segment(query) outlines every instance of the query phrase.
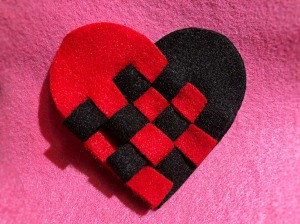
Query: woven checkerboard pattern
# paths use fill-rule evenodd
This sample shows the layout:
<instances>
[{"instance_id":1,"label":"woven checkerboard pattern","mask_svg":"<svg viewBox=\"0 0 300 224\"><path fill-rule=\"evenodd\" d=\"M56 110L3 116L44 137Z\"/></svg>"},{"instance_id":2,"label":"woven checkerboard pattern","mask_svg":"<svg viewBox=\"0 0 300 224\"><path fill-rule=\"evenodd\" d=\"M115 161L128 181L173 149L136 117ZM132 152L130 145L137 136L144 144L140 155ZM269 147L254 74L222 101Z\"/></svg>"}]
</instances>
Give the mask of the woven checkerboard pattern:
<instances>
[{"instance_id":1,"label":"woven checkerboard pattern","mask_svg":"<svg viewBox=\"0 0 300 224\"><path fill-rule=\"evenodd\" d=\"M131 189L153 207L157 207L166 201L169 197L173 195L215 146L218 142L193 123L201 113L207 102L206 97L193 85L189 82L178 82L164 78L164 71L155 81L151 82L132 66L129 65L114 77L113 82L129 103L110 117L106 117L90 98L78 106L64 122L65 126L71 130L92 152L95 145L100 146L95 153L100 159L105 164ZM112 141L115 147L111 146ZM107 141L111 142L105 145Z\"/></svg>"}]
</instances>

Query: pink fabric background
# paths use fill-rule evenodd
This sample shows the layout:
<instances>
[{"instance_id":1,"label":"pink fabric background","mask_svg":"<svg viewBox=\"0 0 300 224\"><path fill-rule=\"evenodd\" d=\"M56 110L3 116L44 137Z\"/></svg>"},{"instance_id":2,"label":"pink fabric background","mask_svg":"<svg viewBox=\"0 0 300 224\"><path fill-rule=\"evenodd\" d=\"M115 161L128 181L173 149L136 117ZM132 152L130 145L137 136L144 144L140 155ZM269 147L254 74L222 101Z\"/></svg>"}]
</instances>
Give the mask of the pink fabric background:
<instances>
[{"instance_id":1,"label":"pink fabric background","mask_svg":"<svg viewBox=\"0 0 300 224\"><path fill-rule=\"evenodd\" d=\"M300 145L299 120L300 72L299 60L300 54L300 2L296 0L266 1L257 0L251 1L171 1L151 0L129 1L119 0L99 1L5 0L0 3L0 173L0 223L210 223L300 223ZM210 29L223 33L230 38L239 50L244 60L247 72L247 90L243 105L231 129L221 142L179 191L158 211L150 211L118 182L105 173L97 163L61 125L58 115L50 98L47 74L55 53L65 35L73 29L86 24L101 21L109 21L126 25L139 31L155 41L174 30L192 26Z\"/></svg>"}]
</instances>

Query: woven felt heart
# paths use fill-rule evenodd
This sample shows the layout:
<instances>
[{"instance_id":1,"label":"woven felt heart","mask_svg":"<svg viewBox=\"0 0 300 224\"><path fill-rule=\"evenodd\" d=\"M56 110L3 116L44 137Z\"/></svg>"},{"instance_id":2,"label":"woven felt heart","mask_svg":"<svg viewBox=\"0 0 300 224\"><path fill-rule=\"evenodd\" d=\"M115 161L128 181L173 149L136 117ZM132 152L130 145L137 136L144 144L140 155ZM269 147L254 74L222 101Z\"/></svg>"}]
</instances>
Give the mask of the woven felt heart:
<instances>
[{"instance_id":1,"label":"woven felt heart","mask_svg":"<svg viewBox=\"0 0 300 224\"><path fill-rule=\"evenodd\" d=\"M64 125L80 139L99 161L125 183L129 188L143 199L153 208L158 207L173 195L218 143L231 126L243 100L246 86L246 76L242 59L233 44L225 37L215 32L196 28L190 28L176 31L164 37L155 44L134 30L120 25L109 23L99 23L85 26L74 30L65 37L56 55L50 70L50 87L54 101L64 120Z\"/></svg>"}]
</instances>

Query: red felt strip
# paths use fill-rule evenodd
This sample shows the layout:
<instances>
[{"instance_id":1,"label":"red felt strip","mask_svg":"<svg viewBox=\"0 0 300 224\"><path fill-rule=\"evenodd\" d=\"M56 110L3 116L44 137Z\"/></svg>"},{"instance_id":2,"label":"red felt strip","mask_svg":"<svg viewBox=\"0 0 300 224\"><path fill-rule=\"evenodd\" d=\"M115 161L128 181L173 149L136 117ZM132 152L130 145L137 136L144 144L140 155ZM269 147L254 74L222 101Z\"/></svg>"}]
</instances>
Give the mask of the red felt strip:
<instances>
[{"instance_id":1,"label":"red felt strip","mask_svg":"<svg viewBox=\"0 0 300 224\"><path fill-rule=\"evenodd\" d=\"M138 132L131 140L131 141L140 152L147 157L147 158L153 165L157 165L173 148L174 146L173 142L160 130L155 126L154 125L149 123Z\"/></svg>"},{"instance_id":2,"label":"red felt strip","mask_svg":"<svg viewBox=\"0 0 300 224\"><path fill-rule=\"evenodd\" d=\"M154 169L150 167L147 166L142 169L134 176L127 182L127 186L130 188L143 199L153 208L157 207L162 201L169 192L171 189L173 185L173 183L161 174Z\"/></svg>"},{"instance_id":3,"label":"red felt strip","mask_svg":"<svg viewBox=\"0 0 300 224\"><path fill-rule=\"evenodd\" d=\"M84 143L85 147L89 149L96 157L98 159L103 163L105 163L106 159L112 154L113 154L117 147L113 142L114 141L107 140L110 139L105 133L98 131L93 135Z\"/></svg>"},{"instance_id":4,"label":"red felt strip","mask_svg":"<svg viewBox=\"0 0 300 224\"><path fill-rule=\"evenodd\" d=\"M217 140L216 140L200 129L196 126L192 124L189 127L181 136L179 136L175 142L175 144L178 148L180 150L196 165L198 166L205 158L215 146L217 144Z\"/></svg>"},{"instance_id":5,"label":"red felt strip","mask_svg":"<svg viewBox=\"0 0 300 224\"><path fill-rule=\"evenodd\" d=\"M97 85L93 84L91 84L91 86L96 85L88 91L88 94L93 101L102 112L109 118L110 118L118 111L124 107L128 104L124 96L123 95L115 85L114 83L109 82L108 81L106 85L101 87L101 89L98 89ZM97 91L94 90L96 89Z\"/></svg>"},{"instance_id":6,"label":"red felt strip","mask_svg":"<svg viewBox=\"0 0 300 224\"><path fill-rule=\"evenodd\" d=\"M153 88L152 87L147 91L134 102L134 106L138 108L151 122L155 120L155 119L169 104L167 100L157 91Z\"/></svg>"},{"instance_id":7,"label":"red felt strip","mask_svg":"<svg viewBox=\"0 0 300 224\"><path fill-rule=\"evenodd\" d=\"M172 104L177 111L182 114L185 118L191 122L194 122L198 116L204 108L207 102L207 100L203 94L195 87L190 83L187 83L180 91L177 95L172 101Z\"/></svg>"}]
</instances>

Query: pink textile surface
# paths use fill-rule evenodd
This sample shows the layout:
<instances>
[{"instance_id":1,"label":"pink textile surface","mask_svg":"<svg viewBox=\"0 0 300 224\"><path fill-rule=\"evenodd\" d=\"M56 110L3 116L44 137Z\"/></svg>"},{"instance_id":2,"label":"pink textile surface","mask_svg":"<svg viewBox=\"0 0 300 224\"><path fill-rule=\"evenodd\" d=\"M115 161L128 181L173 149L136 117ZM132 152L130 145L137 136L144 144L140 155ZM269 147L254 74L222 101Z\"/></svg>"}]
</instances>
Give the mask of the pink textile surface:
<instances>
[{"instance_id":1,"label":"pink textile surface","mask_svg":"<svg viewBox=\"0 0 300 224\"><path fill-rule=\"evenodd\" d=\"M150 0L129 1L119 0L100 1L4 0L0 4L0 182L0 223L210 223L300 223L300 129L299 125L300 109L300 20L300 1L291 0L215 1L194 1L182 0L172 1ZM52 60L64 36L73 29L89 23L105 21L119 23L130 27L146 35L154 42L174 30L192 26L215 30L229 37L241 53L247 70L247 88L244 102L232 127L219 144L175 195L157 211L150 210L112 177L104 171L92 157L63 126L50 96L48 71Z\"/></svg>"}]
</instances>

